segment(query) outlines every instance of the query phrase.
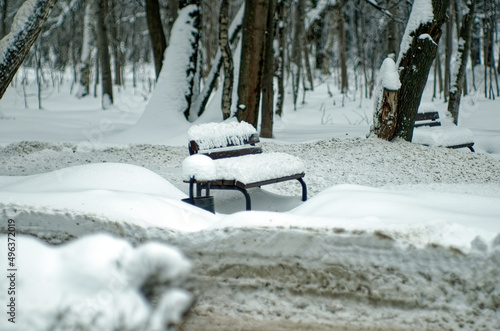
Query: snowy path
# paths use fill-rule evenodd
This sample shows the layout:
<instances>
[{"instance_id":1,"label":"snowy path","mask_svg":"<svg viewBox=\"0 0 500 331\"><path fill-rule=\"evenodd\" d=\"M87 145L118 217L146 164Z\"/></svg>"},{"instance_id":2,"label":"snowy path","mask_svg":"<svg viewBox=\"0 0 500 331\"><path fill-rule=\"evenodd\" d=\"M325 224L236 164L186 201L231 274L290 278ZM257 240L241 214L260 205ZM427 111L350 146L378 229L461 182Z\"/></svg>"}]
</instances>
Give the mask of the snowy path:
<instances>
[{"instance_id":1,"label":"snowy path","mask_svg":"<svg viewBox=\"0 0 500 331\"><path fill-rule=\"evenodd\" d=\"M500 216L500 161L487 155L439 148L429 148L403 142L390 143L374 139L332 139L313 143L282 145L263 143L265 151L281 151L298 156L307 162L306 178L311 198L305 205L300 202L300 187L288 182L252 191L257 211L236 213L229 216L205 214L158 197L161 187L152 189L146 178L153 178L151 173L137 172L138 177L118 177L138 189L142 184L149 195L137 196L127 192L97 191L98 195L126 204L138 199L145 202L153 201L128 219L122 218L119 204L108 206L107 214L90 214L92 208L85 207L83 212L69 202L65 202L70 210L30 209L29 205L18 207L7 203L9 191L4 195L3 216L18 215L20 232L31 233L55 244L100 230L124 237L134 244L154 240L179 247L193 262L193 272L186 286L196 295L196 303L188 316L184 330L206 329L206 323L224 329L300 329L388 330L393 329L500 329L500 290L497 285L500 272L500 226L493 218ZM90 151L71 143L22 142L0 147L0 175L32 175L82 164L111 162L134 164L152 170L185 193L188 186L181 181L181 162L187 155L187 148L148 145L104 146ZM216 193L217 211L227 213L243 210L243 198L238 193ZM175 228L176 222L191 220L190 231ZM96 190L78 195L75 199L96 198ZM176 219L179 207L185 207L184 218ZM419 211L428 209L431 202L435 204L428 215ZM420 222L417 214L431 218ZM4 177L4 183L18 181ZM112 181L112 187L126 184ZM388 197L396 197L392 204ZM58 198L68 194L62 191Z\"/></svg>"}]
</instances>

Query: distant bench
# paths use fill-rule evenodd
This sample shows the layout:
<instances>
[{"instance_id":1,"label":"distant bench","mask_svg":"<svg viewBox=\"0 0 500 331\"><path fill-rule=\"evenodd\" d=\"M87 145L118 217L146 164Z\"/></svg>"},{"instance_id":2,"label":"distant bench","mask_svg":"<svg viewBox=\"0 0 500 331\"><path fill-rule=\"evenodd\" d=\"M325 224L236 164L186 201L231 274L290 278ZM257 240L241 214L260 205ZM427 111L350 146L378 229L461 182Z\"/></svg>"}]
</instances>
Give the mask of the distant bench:
<instances>
[{"instance_id":1,"label":"distant bench","mask_svg":"<svg viewBox=\"0 0 500 331\"><path fill-rule=\"evenodd\" d=\"M436 111L426 111L428 112L417 113L414 125L415 131L414 129L412 142L428 146L440 146L455 149L468 147L473 153L474 138L470 129L454 126L450 126L442 127L439 118L439 113Z\"/></svg>"},{"instance_id":2,"label":"distant bench","mask_svg":"<svg viewBox=\"0 0 500 331\"><path fill-rule=\"evenodd\" d=\"M193 187L196 183L198 198L201 194L203 189L207 190L207 197L210 189L225 190L238 190L244 194L246 202L246 210L251 210L251 198L246 189L291 180L298 180L302 187L302 201L307 200L307 188L303 179L305 175L303 162L296 157L285 153L278 152L262 153L261 147L256 144L260 142L257 132L253 126L245 122L232 122L228 123L210 123L193 126L188 131L190 156L183 163L183 181L190 184L190 197L194 196ZM196 155L205 155L211 159L200 157Z\"/></svg>"}]
</instances>

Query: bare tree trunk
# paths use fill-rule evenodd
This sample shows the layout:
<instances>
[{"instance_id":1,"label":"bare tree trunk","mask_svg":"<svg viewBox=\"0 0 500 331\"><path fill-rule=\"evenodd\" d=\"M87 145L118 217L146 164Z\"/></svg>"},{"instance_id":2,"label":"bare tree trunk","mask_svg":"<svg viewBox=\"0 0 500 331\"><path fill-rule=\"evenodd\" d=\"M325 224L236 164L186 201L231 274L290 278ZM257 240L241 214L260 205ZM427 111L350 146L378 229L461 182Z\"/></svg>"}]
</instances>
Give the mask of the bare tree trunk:
<instances>
[{"instance_id":1,"label":"bare tree trunk","mask_svg":"<svg viewBox=\"0 0 500 331\"><path fill-rule=\"evenodd\" d=\"M99 59L101 75L102 97L102 108L106 109L113 104L113 88L111 70L109 48L108 30L105 22L105 18L108 12L107 0L97 0L97 5L96 7L97 11L96 15L97 21L97 26L96 30L97 38L97 42L99 50Z\"/></svg>"},{"instance_id":2,"label":"bare tree trunk","mask_svg":"<svg viewBox=\"0 0 500 331\"><path fill-rule=\"evenodd\" d=\"M300 84L300 78L302 70L302 50L301 43L303 42L305 9L305 0L295 0L294 31L293 30L294 37L294 41L292 44L292 58L293 66L291 71L292 77L293 99L294 109L296 109L297 102L298 96L298 92Z\"/></svg>"},{"instance_id":3,"label":"bare tree trunk","mask_svg":"<svg viewBox=\"0 0 500 331\"><path fill-rule=\"evenodd\" d=\"M8 6L8 0L0 0L0 39L2 39L7 33L7 25L6 25L8 10L7 12Z\"/></svg>"},{"instance_id":4,"label":"bare tree trunk","mask_svg":"<svg viewBox=\"0 0 500 331\"><path fill-rule=\"evenodd\" d=\"M205 109L205 107L214 88L216 84L220 70L222 66L222 54L220 50L219 50L214 59L211 70L205 80L205 83L203 89L198 96L194 102L191 108L192 114L197 116L201 116ZM231 45L234 44L240 31L241 31L243 18L244 6L242 5L237 14L233 19L228 32L230 36L229 42ZM233 74L234 76L234 69Z\"/></svg>"},{"instance_id":5,"label":"bare tree trunk","mask_svg":"<svg viewBox=\"0 0 500 331\"><path fill-rule=\"evenodd\" d=\"M440 96L442 92L443 93L444 86L443 82L443 78L441 61L441 57L439 53L439 46L438 49L436 52L436 61L438 76L438 80L439 90Z\"/></svg>"},{"instance_id":6,"label":"bare tree trunk","mask_svg":"<svg viewBox=\"0 0 500 331\"><path fill-rule=\"evenodd\" d=\"M257 128L260 102L260 96L262 84L262 75L265 50L265 36L269 4L267 0L246 0L245 9L245 14L243 24L243 33L240 70L238 88L238 106L237 117L239 121L245 121Z\"/></svg>"},{"instance_id":7,"label":"bare tree trunk","mask_svg":"<svg viewBox=\"0 0 500 331\"><path fill-rule=\"evenodd\" d=\"M154 58L156 78L157 80L162 67L163 59L163 55L167 45L166 39L163 30L161 20L160 12L160 8L158 0L146 0L146 12L148 27L152 45Z\"/></svg>"},{"instance_id":8,"label":"bare tree trunk","mask_svg":"<svg viewBox=\"0 0 500 331\"><path fill-rule=\"evenodd\" d=\"M120 48L121 40L119 29L118 25L121 18L121 10L119 15L117 18L116 13L118 9L117 3L113 0L111 0L111 4L113 9L110 12L111 19L109 20L110 24L110 33L112 41L111 46L113 52L114 70L115 76L114 84L118 86L122 86L122 53Z\"/></svg>"},{"instance_id":9,"label":"bare tree trunk","mask_svg":"<svg viewBox=\"0 0 500 331\"><path fill-rule=\"evenodd\" d=\"M397 58L399 49L400 36L399 32L400 28L397 21L393 19L389 19L386 28L386 48L385 50L387 55L390 54L394 54L395 58ZM397 16L398 9L397 5L392 4L389 0L387 4L388 4L390 8L389 12L394 16Z\"/></svg>"},{"instance_id":10,"label":"bare tree trunk","mask_svg":"<svg viewBox=\"0 0 500 331\"><path fill-rule=\"evenodd\" d=\"M88 1L85 6L85 12L83 22L83 33L82 48L80 60L80 64L78 69L79 81L80 85L78 90L76 93L76 97L81 98L87 96L90 92L90 73L91 59L90 55L91 41L92 25L91 21L92 11L92 7L90 1Z\"/></svg>"},{"instance_id":11,"label":"bare tree trunk","mask_svg":"<svg viewBox=\"0 0 500 331\"><path fill-rule=\"evenodd\" d=\"M341 93L345 94L348 89L347 67L346 60L346 41L345 36L344 19L342 7L343 7L343 2L344 1L340 0L338 4L338 23L339 29L338 27L339 36L340 58L341 80L341 86L340 84Z\"/></svg>"},{"instance_id":12,"label":"bare tree trunk","mask_svg":"<svg viewBox=\"0 0 500 331\"><path fill-rule=\"evenodd\" d=\"M459 67L455 76L455 80L450 83L452 83L449 96L448 110L451 114L455 125L458 125L458 118L460 102L466 71L467 60L468 60L470 49L472 25L474 19L476 2L475 0L470 0L467 5L469 9L467 14L463 18L462 24L459 37L457 60L455 66Z\"/></svg>"},{"instance_id":13,"label":"bare tree trunk","mask_svg":"<svg viewBox=\"0 0 500 331\"><path fill-rule=\"evenodd\" d=\"M274 49L273 45L275 33L274 32L276 0L269 0L269 5L267 21L267 27L265 51L262 96L263 97L262 104L262 113L261 136L267 138L272 138L273 134L273 126L274 108L273 110L274 98L273 83L275 67L274 66Z\"/></svg>"},{"instance_id":14,"label":"bare tree trunk","mask_svg":"<svg viewBox=\"0 0 500 331\"><path fill-rule=\"evenodd\" d=\"M450 66L452 50L452 39L453 39L452 35L453 29L453 15L450 15L446 24L446 39L445 58L444 89L444 101L447 102L450 88L450 81L451 75L450 70Z\"/></svg>"},{"instance_id":15,"label":"bare tree trunk","mask_svg":"<svg viewBox=\"0 0 500 331\"><path fill-rule=\"evenodd\" d=\"M233 65L232 54L228 37L229 23L229 0L222 0L219 17L220 21L219 30L219 45L221 52L223 65L224 77L222 100L222 107L223 119L229 118L231 114L231 108L233 84Z\"/></svg>"},{"instance_id":16,"label":"bare tree trunk","mask_svg":"<svg viewBox=\"0 0 500 331\"><path fill-rule=\"evenodd\" d=\"M285 5L285 0L278 0L277 7L278 22L277 31L277 35L279 48L278 61L278 68L277 73L278 91L276 109L276 114L281 117L283 112L283 107L285 94L284 90L285 60L286 35L285 20L285 14L286 10Z\"/></svg>"},{"instance_id":17,"label":"bare tree trunk","mask_svg":"<svg viewBox=\"0 0 500 331\"><path fill-rule=\"evenodd\" d=\"M0 42L0 99L2 98L9 85L40 33L43 24L46 20L56 0L39 0L32 2L24 2L18 11L21 15L15 15L11 30L9 34L10 38L5 37Z\"/></svg>"},{"instance_id":18,"label":"bare tree trunk","mask_svg":"<svg viewBox=\"0 0 500 331\"><path fill-rule=\"evenodd\" d=\"M305 33L303 33L302 51L306 72L307 80L309 84L309 89L314 92L314 86L312 69L311 69L309 52L308 47L308 42L307 37Z\"/></svg>"}]
</instances>

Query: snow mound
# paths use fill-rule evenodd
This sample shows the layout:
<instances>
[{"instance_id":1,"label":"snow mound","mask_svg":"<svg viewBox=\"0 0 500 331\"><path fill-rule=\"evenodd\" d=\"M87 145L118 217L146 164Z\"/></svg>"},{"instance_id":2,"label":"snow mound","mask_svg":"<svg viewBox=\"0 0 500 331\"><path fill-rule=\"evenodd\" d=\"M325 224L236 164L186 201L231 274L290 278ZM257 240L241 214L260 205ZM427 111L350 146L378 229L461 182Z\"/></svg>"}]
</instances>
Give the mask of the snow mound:
<instances>
[{"instance_id":1,"label":"snow mound","mask_svg":"<svg viewBox=\"0 0 500 331\"><path fill-rule=\"evenodd\" d=\"M74 330L78 329L93 330L162 330L181 319L182 313L188 309L192 301L190 294L179 287L191 268L190 262L176 249L157 243L148 243L135 249L126 241L102 234L86 237L58 247L49 246L31 237L17 236L16 241L19 252L16 262L19 267L16 277L18 303L15 330ZM7 291L8 283L6 277L2 277L0 297L1 302L8 302ZM0 321L0 330L12 330L13 325L3 317ZM0 244L7 248L7 236L3 235L0 239ZM160 301L159 305L154 305L153 301Z\"/></svg>"},{"instance_id":2,"label":"snow mound","mask_svg":"<svg viewBox=\"0 0 500 331\"><path fill-rule=\"evenodd\" d=\"M112 191L129 192L160 195L174 199L180 199L186 196L181 191L160 176L153 172L144 168L133 165L118 163L98 163L94 164L82 165L65 168L48 173L29 176L9 177L0 177L0 183L4 187L1 189L11 192L44 192L96 190L103 189Z\"/></svg>"},{"instance_id":3,"label":"snow mound","mask_svg":"<svg viewBox=\"0 0 500 331\"><path fill-rule=\"evenodd\" d=\"M393 239L419 247L431 244L436 245L456 247L465 252L469 252L472 248L472 243L476 237L480 237L487 242L491 242L500 232L500 197L483 197L475 195L437 192L422 190L399 190L379 189L356 185L338 185L325 190L291 211L290 214L324 218L328 219L328 227L337 227L346 229L377 232L385 234ZM471 215L474 215L474 223L471 225Z\"/></svg>"},{"instance_id":4,"label":"snow mound","mask_svg":"<svg viewBox=\"0 0 500 331\"><path fill-rule=\"evenodd\" d=\"M58 170L48 173L21 177L0 176L0 208L6 217L15 218L19 223L19 228L25 228L27 233L43 238L59 237L62 242L72 237L94 232L97 228L122 236L134 237L138 242L151 237L148 233L159 228L182 231L197 231L217 219L213 214L180 201L187 196L166 180L153 172L140 167L123 164L105 164L82 165Z\"/></svg>"}]
</instances>

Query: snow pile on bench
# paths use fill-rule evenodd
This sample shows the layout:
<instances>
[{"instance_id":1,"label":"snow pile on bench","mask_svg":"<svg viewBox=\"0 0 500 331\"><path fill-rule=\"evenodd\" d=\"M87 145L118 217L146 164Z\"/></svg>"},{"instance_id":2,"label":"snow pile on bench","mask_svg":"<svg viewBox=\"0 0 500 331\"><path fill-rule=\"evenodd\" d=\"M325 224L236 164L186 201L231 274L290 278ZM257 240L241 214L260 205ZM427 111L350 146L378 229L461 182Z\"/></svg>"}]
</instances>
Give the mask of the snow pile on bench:
<instances>
[{"instance_id":1,"label":"snow pile on bench","mask_svg":"<svg viewBox=\"0 0 500 331\"><path fill-rule=\"evenodd\" d=\"M185 159L182 165L182 180L189 181L192 177L199 181L232 180L247 184L296 175L304 172L304 163L296 157L288 154L277 152L272 153L244 155L239 157L217 159L213 160L204 155L193 155Z\"/></svg>"},{"instance_id":2,"label":"snow pile on bench","mask_svg":"<svg viewBox=\"0 0 500 331\"><path fill-rule=\"evenodd\" d=\"M239 157L213 160L216 166L217 175L217 179L228 180L235 180L246 184L286 177L302 173L304 172L304 165L302 161L296 157L288 154L278 152L246 155Z\"/></svg>"},{"instance_id":3,"label":"snow pile on bench","mask_svg":"<svg viewBox=\"0 0 500 331\"><path fill-rule=\"evenodd\" d=\"M188 131L188 137L190 141L196 141L200 149L203 150L214 148L225 147L232 145L243 145L245 140L248 140L250 136L257 133L254 127L248 123L244 122L231 122L227 123L208 123L192 126Z\"/></svg>"},{"instance_id":4,"label":"snow pile on bench","mask_svg":"<svg viewBox=\"0 0 500 331\"><path fill-rule=\"evenodd\" d=\"M448 126L444 127L423 127L415 128L413 134L412 142L415 143L432 146L441 146L445 147L450 146L455 146L464 144L468 144L474 141L474 137L472 132L470 129L453 126Z\"/></svg>"},{"instance_id":5,"label":"snow pile on bench","mask_svg":"<svg viewBox=\"0 0 500 331\"><path fill-rule=\"evenodd\" d=\"M217 179L217 173L214 161L209 157L205 155L200 154L196 154L188 157L183 161L182 166L182 180L189 181L192 177L200 181L211 181Z\"/></svg>"}]
</instances>

